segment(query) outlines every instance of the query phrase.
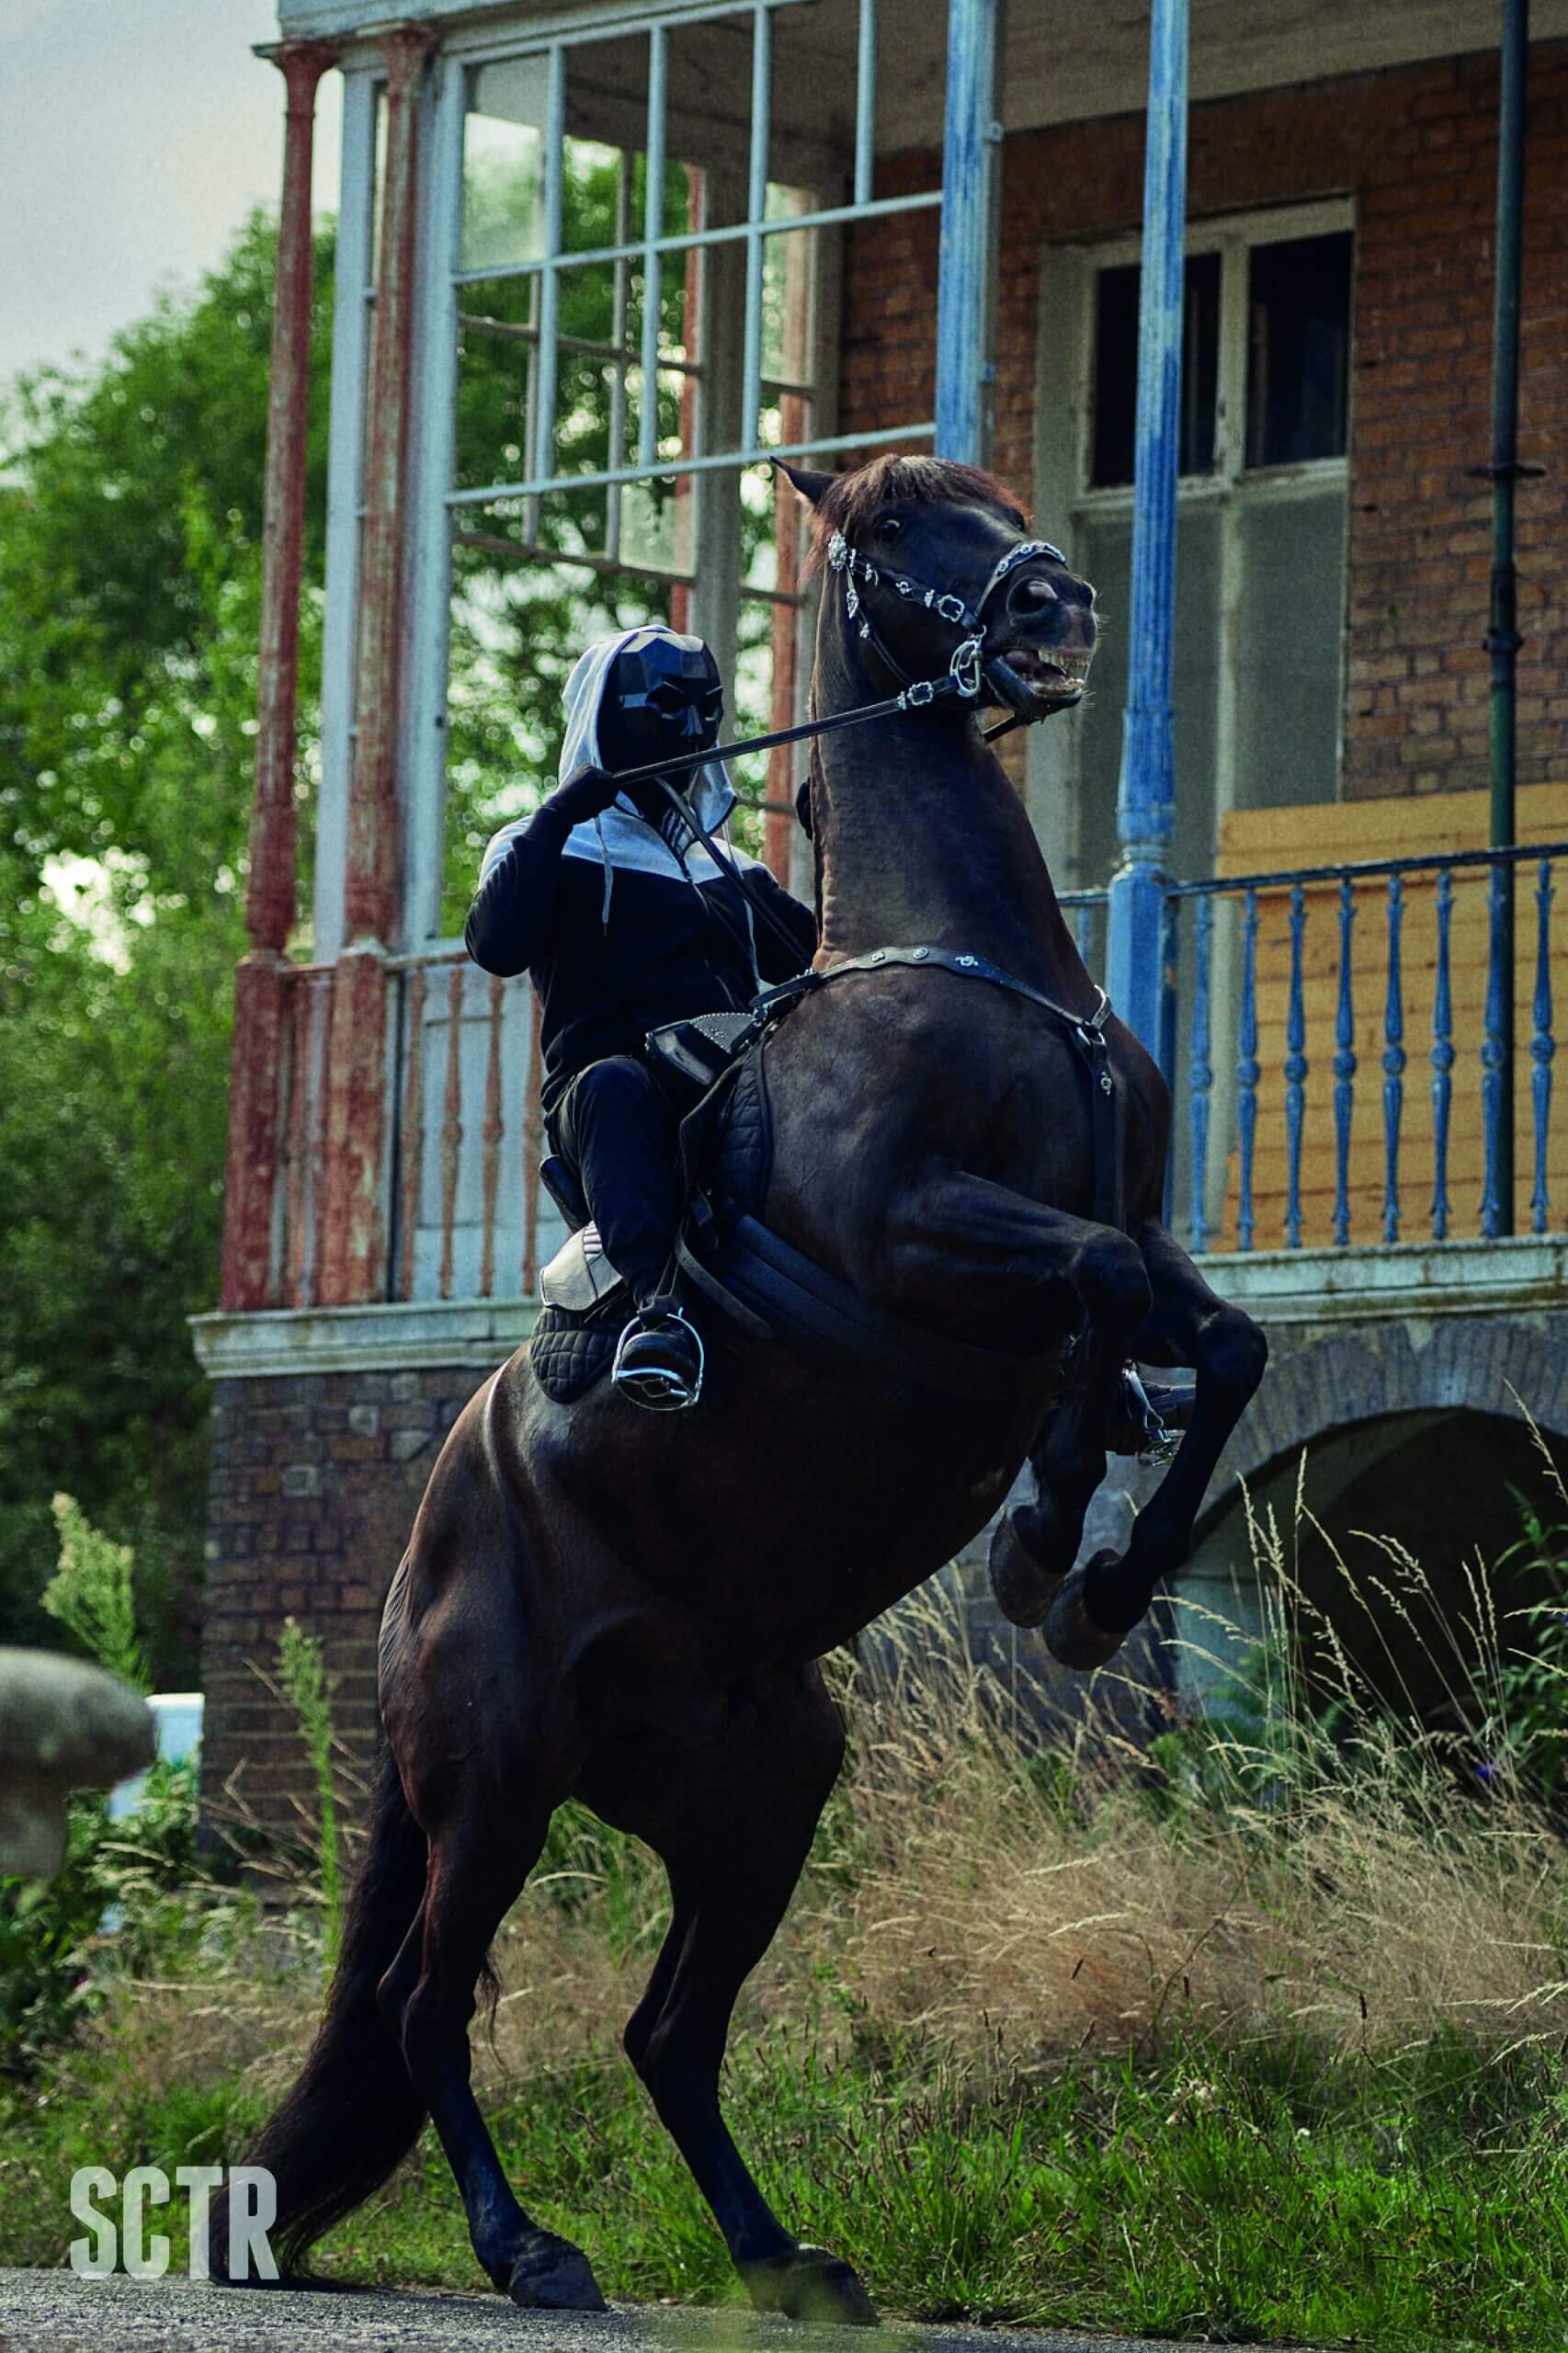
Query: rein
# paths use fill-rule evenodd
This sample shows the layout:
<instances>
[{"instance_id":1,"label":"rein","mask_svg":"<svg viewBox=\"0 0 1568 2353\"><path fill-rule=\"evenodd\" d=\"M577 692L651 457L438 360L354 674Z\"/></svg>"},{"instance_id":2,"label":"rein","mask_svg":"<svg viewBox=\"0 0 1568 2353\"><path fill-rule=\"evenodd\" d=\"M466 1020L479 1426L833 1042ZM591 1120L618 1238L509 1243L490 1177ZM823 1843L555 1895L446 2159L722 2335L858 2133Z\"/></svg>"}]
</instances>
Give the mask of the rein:
<instances>
[{"instance_id":1,"label":"rein","mask_svg":"<svg viewBox=\"0 0 1568 2353\"><path fill-rule=\"evenodd\" d=\"M668 779L751 753L772 749L878 719L922 709L951 697L977 702L984 684L984 609L996 589L1019 565L1042 556L1065 565L1065 555L1050 542L1021 540L1005 551L994 566L972 610L957 593L939 591L912 576L875 565L836 529L829 539L826 561L830 572L844 578L846 618L902 686L897 695L779 731L609 773L619 788L647 781L659 784L671 806L737 889L744 888L730 851L717 844ZM886 582L903 600L918 604L961 631L944 676L913 681L876 632L859 591ZM794 944L767 908L748 897L748 905L794 954ZM991 742L1030 721L1017 712L983 733ZM1077 1018L1042 997L1039 1001L1071 1022ZM1002 982L1027 995L1032 993L1002 974ZM944 950L919 951L940 961Z\"/></svg>"},{"instance_id":2,"label":"rein","mask_svg":"<svg viewBox=\"0 0 1568 2353\"><path fill-rule=\"evenodd\" d=\"M845 578L846 615L901 685L896 695L791 727L611 773L619 787L693 772L710 762L722 764L747 754L767 751L864 722L920 709L954 696L975 702L983 689L983 609L996 588L1023 563L1043 556L1065 565L1065 555L1049 542L1019 541L996 563L972 611L956 593L939 591L911 576L876 566L835 530L828 543L828 570ZM904 600L917 603L964 632L950 657L948 672L938 679L913 680L873 628L857 583L872 587L884 581ZM1020 712L983 732L987 743L1032 722Z\"/></svg>"}]
</instances>

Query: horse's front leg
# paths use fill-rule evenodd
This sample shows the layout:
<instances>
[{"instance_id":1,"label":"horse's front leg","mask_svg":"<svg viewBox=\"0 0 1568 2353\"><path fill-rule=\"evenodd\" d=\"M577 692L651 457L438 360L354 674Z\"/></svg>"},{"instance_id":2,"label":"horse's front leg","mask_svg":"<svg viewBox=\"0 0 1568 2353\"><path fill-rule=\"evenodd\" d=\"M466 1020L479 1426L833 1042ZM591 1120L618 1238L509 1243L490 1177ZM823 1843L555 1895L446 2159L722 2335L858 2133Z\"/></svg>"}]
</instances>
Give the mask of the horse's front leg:
<instances>
[{"instance_id":1,"label":"horse's front leg","mask_svg":"<svg viewBox=\"0 0 1568 2353\"><path fill-rule=\"evenodd\" d=\"M911 1197L905 1217L892 1226L899 1280L896 1303L918 1320L939 1321L933 1311L959 1298L972 1304L990 1303L993 1321L1015 1331L1055 1328L1078 1335L1063 1394L1048 1417L1029 1457L1035 1482L1033 1499L1006 1512L992 1542L991 1574L1000 1607L1015 1623L1035 1625L1044 1620L1078 1553L1086 1510L1107 1471L1105 1437L1124 1363L1151 1316L1153 1294L1140 1244L1120 1231L1047 1207L965 1171L928 1181Z\"/></svg>"},{"instance_id":2,"label":"horse's front leg","mask_svg":"<svg viewBox=\"0 0 1568 2353\"><path fill-rule=\"evenodd\" d=\"M1134 1232L1153 1289L1151 1311L1130 1352L1138 1361L1165 1367L1192 1367L1197 1376L1193 1417L1165 1477L1136 1519L1123 1554L1104 1550L1063 1577L1042 1618L1046 1643L1060 1663L1085 1669L1105 1663L1146 1613L1158 1583L1179 1569L1188 1557L1195 1521L1221 1454L1262 1378L1268 1350L1265 1334L1243 1312L1218 1298L1165 1229L1152 1222Z\"/></svg>"}]
</instances>

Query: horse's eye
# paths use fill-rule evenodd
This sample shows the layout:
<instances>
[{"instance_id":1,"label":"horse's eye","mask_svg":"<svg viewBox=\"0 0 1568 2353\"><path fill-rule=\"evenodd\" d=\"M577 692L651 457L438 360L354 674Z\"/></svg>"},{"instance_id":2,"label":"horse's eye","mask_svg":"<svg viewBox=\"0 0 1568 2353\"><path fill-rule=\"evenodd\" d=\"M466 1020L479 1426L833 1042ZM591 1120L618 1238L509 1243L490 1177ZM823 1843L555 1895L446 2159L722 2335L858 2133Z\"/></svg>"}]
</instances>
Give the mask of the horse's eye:
<instances>
[{"instance_id":1,"label":"horse's eye","mask_svg":"<svg viewBox=\"0 0 1568 2353\"><path fill-rule=\"evenodd\" d=\"M883 535L890 538L898 535L903 528L902 521L894 517L885 519L881 528Z\"/></svg>"}]
</instances>

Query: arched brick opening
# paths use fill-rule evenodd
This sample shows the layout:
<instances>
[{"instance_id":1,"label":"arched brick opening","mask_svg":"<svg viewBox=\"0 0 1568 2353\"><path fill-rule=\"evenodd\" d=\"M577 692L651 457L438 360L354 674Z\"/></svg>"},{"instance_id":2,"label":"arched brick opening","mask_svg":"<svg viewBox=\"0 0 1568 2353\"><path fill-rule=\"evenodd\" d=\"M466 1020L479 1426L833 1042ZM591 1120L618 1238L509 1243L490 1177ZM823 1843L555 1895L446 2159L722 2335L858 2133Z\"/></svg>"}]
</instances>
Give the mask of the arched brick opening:
<instances>
[{"instance_id":1,"label":"arched brick opening","mask_svg":"<svg viewBox=\"0 0 1568 2353\"><path fill-rule=\"evenodd\" d=\"M1211 1487L1207 1520L1225 1503L1238 1480L1251 1480L1268 1464L1334 1431L1384 1415L1456 1409L1535 1421L1542 1430L1568 1436L1568 1313L1552 1313L1515 1320L1491 1315L1370 1323L1324 1334L1270 1333L1271 1359L1262 1390L1227 1448Z\"/></svg>"}]
</instances>

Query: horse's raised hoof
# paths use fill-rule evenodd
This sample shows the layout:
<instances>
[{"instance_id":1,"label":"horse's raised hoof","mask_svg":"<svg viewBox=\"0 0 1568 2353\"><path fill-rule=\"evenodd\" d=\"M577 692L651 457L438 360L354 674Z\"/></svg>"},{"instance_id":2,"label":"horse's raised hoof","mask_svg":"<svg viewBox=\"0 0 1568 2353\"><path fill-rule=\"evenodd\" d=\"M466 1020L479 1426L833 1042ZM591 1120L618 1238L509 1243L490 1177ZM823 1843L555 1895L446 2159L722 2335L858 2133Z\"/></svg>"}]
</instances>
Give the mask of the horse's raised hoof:
<instances>
[{"instance_id":1,"label":"horse's raised hoof","mask_svg":"<svg viewBox=\"0 0 1568 2353\"><path fill-rule=\"evenodd\" d=\"M1089 1614L1084 1598L1089 1574L1119 1558L1113 1550L1107 1549L1094 1555L1088 1563L1073 1568L1062 1580L1043 1619L1043 1639L1051 1655L1060 1665L1081 1671L1091 1671L1108 1663L1122 1646L1130 1630L1115 1631L1103 1628Z\"/></svg>"},{"instance_id":2,"label":"horse's raised hoof","mask_svg":"<svg viewBox=\"0 0 1568 2353\"><path fill-rule=\"evenodd\" d=\"M879 2316L856 2272L844 2259L821 2247L803 2244L789 2255L743 2267L742 2277L756 2310L810 2323L872 2326L879 2325Z\"/></svg>"},{"instance_id":3,"label":"horse's raised hoof","mask_svg":"<svg viewBox=\"0 0 1568 2353\"><path fill-rule=\"evenodd\" d=\"M599 2312L608 2308L585 2256L572 2242L542 2231L529 2240L513 2264L505 2289L513 2303L522 2308Z\"/></svg>"},{"instance_id":4,"label":"horse's raised hoof","mask_svg":"<svg viewBox=\"0 0 1568 2353\"><path fill-rule=\"evenodd\" d=\"M1038 1627L1048 1617L1062 1582L1062 1575L1042 1566L1027 1547L1018 1529L1017 1507L1005 1511L993 1532L988 1555L988 1576L998 1607L1008 1622L1024 1627Z\"/></svg>"}]
</instances>

